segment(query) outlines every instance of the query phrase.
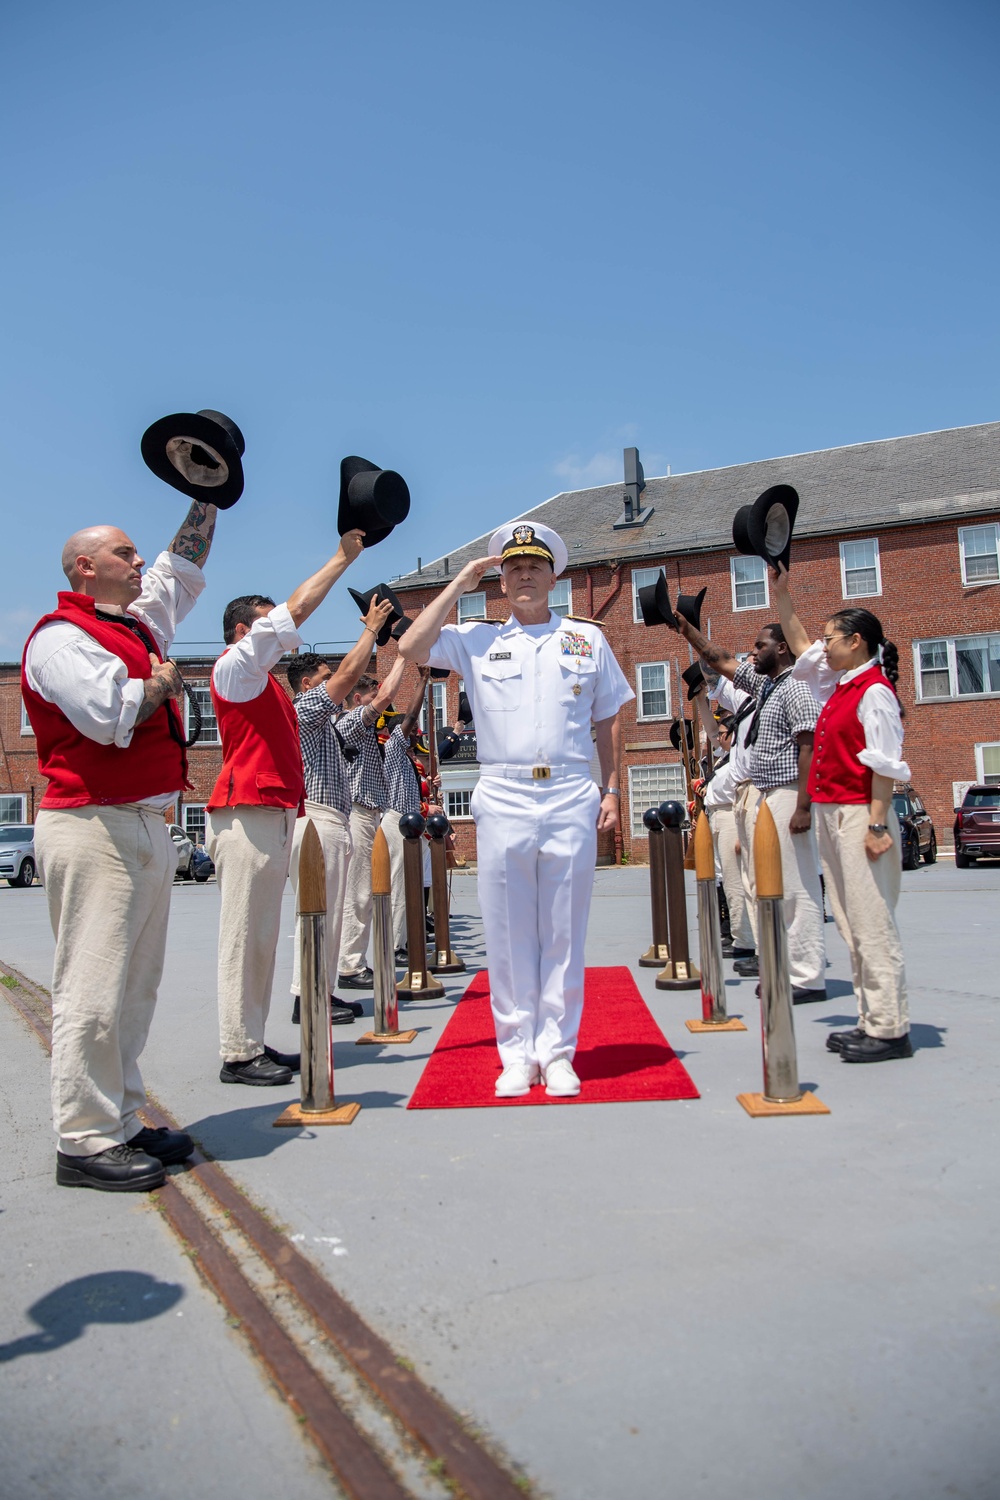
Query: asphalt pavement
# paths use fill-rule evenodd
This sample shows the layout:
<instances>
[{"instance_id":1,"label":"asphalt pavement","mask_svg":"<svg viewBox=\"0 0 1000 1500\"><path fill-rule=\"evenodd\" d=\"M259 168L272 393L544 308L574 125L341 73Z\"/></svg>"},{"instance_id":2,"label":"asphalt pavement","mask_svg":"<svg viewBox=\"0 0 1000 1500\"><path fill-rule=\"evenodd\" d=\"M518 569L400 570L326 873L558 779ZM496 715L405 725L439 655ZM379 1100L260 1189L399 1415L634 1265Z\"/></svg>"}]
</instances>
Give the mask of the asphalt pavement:
<instances>
[{"instance_id":1,"label":"asphalt pavement","mask_svg":"<svg viewBox=\"0 0 1000 1500\"><path fill-rule=\"evenodd\" d=\"M455 873L452 939L469 972L447 981L444 1000L401 1006L401 1023L420 1028L412 1047L354 1047L364 1022L334 1031L337 1097L364 1105L351 1128L294 1132L270 1124L296 1090L248 1090L219 1083L214 979L218 888L176 887L165 977L143 1068L149 1088L426 1380L500 1444L554 1500L683 1497L818 1500L993 1500L1000 1491L996 1149L1000 867L958 871L943 863L904 875L900 917L910 977L915 1058L873 1067L846 1066L823 1046L830 1029L854 1024L846 950L830 924L828 1001L795 1009L800 1075L832 1110L828 1117L750 1120L735 1095L761 1089L759 1020L753 981L731 981L728 1010L746 1020L748 1032L698 1037L682 1024L700 1012L697 992L657 993L653 973L634 964L649 942L648 875L639 868L597 870L587 963L629 966L649 1007L701 1090L699 1101L561 1108L406 1111L405 1104L464 984L484 960L473 876ZM60 1484L70 1453L110 1496L136 1492L128 1431L143 1403L142 1371L171 1367L171 1387L201 1420L178 1419L165 1452L197 1468L219 1433L290 1464L284 1488L307 1497L322 1479L291 1423L146 1202L56 1189L43 1053L21 1024L3 1015L7 1136L4 1348L38 1334L37 1302L82 1275L151 1276L150 1293L121 1291L155 1316L90 1323L78 1336L9 1363L3 1457L35 1495L98 1494ZM43 892L0 889L0 959L47 985L53 952ZM298 1046L290 1021L291 905L287 897L269 1039L278 1048ZM243 1477L220 1462L221 1481L200 1486L175 1469L170 1493L255 1496L274 1488L261 1471ZM43 1403L52 1386L81 1391L101 1382L103 1421L94 1431L78 1402ZM61 1421L62 1449L45 1437Z\"/></svg>"}]
</instances>

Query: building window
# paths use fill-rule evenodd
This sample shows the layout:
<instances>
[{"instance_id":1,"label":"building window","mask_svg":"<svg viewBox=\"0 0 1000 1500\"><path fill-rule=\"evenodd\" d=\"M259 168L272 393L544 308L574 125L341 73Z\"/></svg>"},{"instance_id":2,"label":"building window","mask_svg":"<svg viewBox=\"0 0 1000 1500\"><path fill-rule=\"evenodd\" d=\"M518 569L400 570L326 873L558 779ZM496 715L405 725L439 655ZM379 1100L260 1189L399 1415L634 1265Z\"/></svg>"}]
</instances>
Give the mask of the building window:
<instances>
[{"instance_id":1,"label":"building window","mask_svg":"<svg viewBox=\"0 0 1000 1500\"><path fill-rule=\"evenodd\" d=\"M648 833L642 821L645 811L667 800L686 801L686 792L683 766L679 765L631 766L628 771L629 781L629 801L632 838L648 838Z\"/></svg>"},{"instance_id":2,"label":"building window","mask_svg":"<svg viewBox=\"0 0 1000 1500\"><path fill-rule=\"evenodd\" d=\"M470 804L471 790L449 790L446 794L446 813L450 821L468 819L472 816Z\"/></svg>"},{"instance_id":3,"label":"building window","mask_svg":"<svg viewBox=\"0 0 1000 1500\"><path fill-rule=\"evenodd\" d=\"M975 752L978 782L986 784L1000 785L1000 743L989 743L975 745Z\"/></svg>"},{"instance_id":4,"label":"building window","mask_svg":"<svg viewBox=\"0 0 1000 1500\"><path fill-rule=\"evenodd\" d=\"M25 817L25 796L20 794L5 794L0 796L0 824L23 824Z\"/></svg>"},{"instance_id":5,"label":"building window","mask_svg":"<svg viewBox=\"0 0 1000 1500\"><path fill-rule=\"evenodd\" d=\"M862 541L844 542L840 544L840 551L843 599L849 599L882 595L878 539L867 539Z\"/></svg>"},{"instance_id":6,"label":"building window","mask_svg":"<svg viewBox=\"0 0 1000 1500\"><path fill-rule=\"evenodd\" d=\"M1000 634L985 635L914 642L914 662L919 701L927 701L954 698L981 697L1000 694Z\"/></svg>"},{"instance_id":7,"label":"building window","mask_svg":"<svg viewBox=\"0 0 1000 1500\"><path fill-rule=\"evenodd\" d=\"M462 624L470 621L486 620L486 598L485 591L462 594L458 601L458 623Z\"/></svg>"},{"instance_id":8,"label":"building window","mask_svg":"<svg viewBox=\"0 0 1000 1500\"><path fill-rule=\"evenodd\" d=\"M970 585L1000 581L1000 527L997 522L973 527L959 528L959 538L963 584Z\"/></svg>"},{"instance_id":9,"label":"building window","mask_svg":"<svg viewBox=\"0 0 1000 1500\"><path fill-rule=\"evenodd\" d=\"M446 720L446 692L447 684L445 680L432 681L431 687L435 733L444 728ZM421 731L426 732L427 711L425 695L418 718L418 723Z\"/></svg>"},{"instance_id":10,"label":"building window","mask_svg":"<svg viewBox=\"0 0 1000 1500\"><path fill-rule=\"evenodd\" d=\"M571 580L567 578L556 581L549 594L549 606L551 611L557 615L564 617L572 611L572 589Z\"/></svg>"},{"instance_id":11,"label":"building window","mask_svg":"<svg viewBox=\"0 0 1000 1500\"><path fill-rule=\"evenodd\" d=\"M196 682L187 684L201 711L201 729L197 746L208 746L221 744L209 683L205 682ZM186 693L184 697L186 734L190 735L192 727L191 720L191 706Z\"/></svg>"},{"instance_id":12,"label":"building window","mask_svg":"<svg viewBox=\"0 0 1000 1500\"><path fill-rule=\"evenodd\" d=\"M31 725L23 699L22 698L20 709L20 735L33 735L34 731Z\"/></svg>"},{"instance_id":13,"label":"building window","mask_svg":"<svg viewBox=\"0 0 1000 1500\"><path fill-rule=\"evenodd\" d=\"M669 663L660 662L637 665L637 720L641 721L667 718L670 712L670 680Z\"/></svg>"},{"instance_id":14,"label":"building window","mask_svg":"<svg viewBox=\"0 0 1000 1500\"><path fill-rule=\"evenodd\" d=\"M634 623L642 623L642 616L638 596L640 588L655 584L663 569L659 567L653 568L632 568L633 619Z\"/></svg>"},{"instance_id":15,"label":"building window","mask_svg":"<svg viewBox=\"0 0 1000 1500\"><path fill-rule=\"evenodd\" d=\"M769 606L769 595L766 566L760 557L738 556L730 559L734 611L764 608Z\"/></svg>"},{"instance_id":16,"label":"building window","mask_svg":"<svg viewBox=\"0 0 1000 1500\"><path fill-rule=\"evenodd\" d=\"M204 846L206 833L206 810L204 804L183 804L183 823L184 831L193 842Z\"/></svg>"}]
</instances>

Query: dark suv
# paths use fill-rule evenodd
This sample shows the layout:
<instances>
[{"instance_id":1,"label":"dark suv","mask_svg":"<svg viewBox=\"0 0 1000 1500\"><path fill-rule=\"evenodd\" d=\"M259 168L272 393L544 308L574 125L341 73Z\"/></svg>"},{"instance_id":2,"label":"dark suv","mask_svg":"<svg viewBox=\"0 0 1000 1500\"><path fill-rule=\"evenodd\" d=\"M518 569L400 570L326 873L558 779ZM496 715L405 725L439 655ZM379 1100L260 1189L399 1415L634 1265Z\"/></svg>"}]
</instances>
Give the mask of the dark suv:
<instances>
[{"instance_id":1,"label":"dark suv","mask_svg":"<svg viewBox=\"0 0 1000 1500\"><path fill-rule=\"evenodd\" d=\"M933 864L937 857L936 835L931 818L912 786L906 786L896 790L893 795L893 806L900 822L902 867L905 871L917 869L922 858L926 864Z\"/></svg>"},{"instance_id":2,"label":"dark suv","mask_svg":"<svg viewBox=\"0 0 1000 1500\"><path fill-rule=\"evenodd\" d=\"M1000 858L1000 785L979 784L968 787L961 807L956 809L956 819L954 824L955 862L957 868L969 868L978 857Z\"/></svg>"}]
</instances>

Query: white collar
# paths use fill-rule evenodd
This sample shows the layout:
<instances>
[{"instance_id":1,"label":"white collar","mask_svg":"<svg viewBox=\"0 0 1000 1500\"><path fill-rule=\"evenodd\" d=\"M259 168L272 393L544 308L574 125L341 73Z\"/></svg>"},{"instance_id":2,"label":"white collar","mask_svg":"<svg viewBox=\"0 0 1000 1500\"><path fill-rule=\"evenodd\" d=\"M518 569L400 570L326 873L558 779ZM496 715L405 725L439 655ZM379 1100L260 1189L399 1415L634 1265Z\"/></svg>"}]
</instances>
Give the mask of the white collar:
<instances>
[{"instance_id":1,"label":"white collar","mask_svg":"<svg viewBox=\"0 0 1000 1500\"><path fill-rule=\"evenodd\" d=\"M846 683L852 680L860 674L874 666L879 664L877 657L873 657L866 662L856 668L844 671L840 679L840 683Z\"/></svg>"}]
</instances>

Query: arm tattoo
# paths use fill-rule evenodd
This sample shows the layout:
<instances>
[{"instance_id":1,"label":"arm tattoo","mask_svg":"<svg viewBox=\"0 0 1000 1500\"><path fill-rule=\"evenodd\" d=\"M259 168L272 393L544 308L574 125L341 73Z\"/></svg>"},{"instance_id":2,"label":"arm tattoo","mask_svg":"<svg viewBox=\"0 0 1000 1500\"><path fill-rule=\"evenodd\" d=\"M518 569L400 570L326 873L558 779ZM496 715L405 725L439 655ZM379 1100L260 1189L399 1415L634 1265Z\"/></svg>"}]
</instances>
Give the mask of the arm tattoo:
<instances>
[{"instance_id":1,"label":"arm tattoo","mask_svg":"<svg viewBox=\"0 0 1000 1500\"><path fill-rule=\"evenodd\" d=\"M183 524L171 543L169 550L201 567L207 557L213 538L217 517L216 506L198 501L194 501Z\"/></svg>"},{"instance_id":2,"label":"arm tattoo","mask_svg":"<svg viewBox=\"0 0 1000 1500\"><path fill-rule=\"evenodd\" d=\"M706 640L705 644L700 653L705 661L713 666L717 666L730 658L730 652L724 649L714 645Z\"/></svg>"}]
</instances>

